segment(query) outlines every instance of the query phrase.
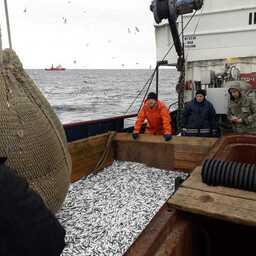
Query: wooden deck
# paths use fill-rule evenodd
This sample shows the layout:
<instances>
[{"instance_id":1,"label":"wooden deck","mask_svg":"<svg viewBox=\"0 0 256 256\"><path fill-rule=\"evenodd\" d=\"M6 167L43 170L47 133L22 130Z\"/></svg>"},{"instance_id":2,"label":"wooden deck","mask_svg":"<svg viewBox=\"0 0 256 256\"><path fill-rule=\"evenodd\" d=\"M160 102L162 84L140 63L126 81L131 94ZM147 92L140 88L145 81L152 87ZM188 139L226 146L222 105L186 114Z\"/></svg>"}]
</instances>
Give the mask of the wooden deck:
<instances>
[{"instance_id":1,"label":"wooden deck","mask_svg":"<svg viewBox=\"0 0 256 256\"><path fill-rule=\"evenodd\" d=\"M256 226L256 193L241 190L218 186L218 187L209 186L203 183L201 177L201 167L197 167L193 172L188 180L184 182L173 197L167 202L170 206L183 211L202 215L240 224L251 226Z\"/></svg>"},{"instance_id":2,"label":"wooden deck","mask_svg":"<svg viewBox=\"0 0 256 256\"><path fill-rule=\"evenodd\" d=\"M131 134L125 133L117 133L114 139L114 158L118 160L141 162L157 168L183 170L181 171L191 172L196 166L200 165L202 161L210 151L217 141L217 139L213 138L184 137L174 136L171 141L165 142L162 136L157 136L145 134L141 134L137 140L131 139Z\"/></svg>"}]
</instances>

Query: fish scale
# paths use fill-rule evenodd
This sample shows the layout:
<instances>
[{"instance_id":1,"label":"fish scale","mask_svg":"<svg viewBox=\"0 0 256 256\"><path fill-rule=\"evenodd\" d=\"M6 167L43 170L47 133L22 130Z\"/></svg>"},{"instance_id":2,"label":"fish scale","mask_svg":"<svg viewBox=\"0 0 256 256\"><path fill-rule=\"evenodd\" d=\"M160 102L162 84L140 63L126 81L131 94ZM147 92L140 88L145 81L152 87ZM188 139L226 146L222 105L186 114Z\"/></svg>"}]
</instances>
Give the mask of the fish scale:
<instances>
[{"instance_id":1,"label":"fish scale","mask_svg":"<svg viewBox=\"0 0 256 256\"><path fill-rule=\"evenodd\" d=\"M111 166L96 174L92 174L71 185L62 209L57 215L58 218L65 228L67 233L66 238L67 244L61 256L78 255L123 255L167 200L173 193L175 188L174 179L179 176L184 180L188 175L180 172L169 171L148 167L144 164L129 162L114 161Z\"/></svg>"}]
</instances>

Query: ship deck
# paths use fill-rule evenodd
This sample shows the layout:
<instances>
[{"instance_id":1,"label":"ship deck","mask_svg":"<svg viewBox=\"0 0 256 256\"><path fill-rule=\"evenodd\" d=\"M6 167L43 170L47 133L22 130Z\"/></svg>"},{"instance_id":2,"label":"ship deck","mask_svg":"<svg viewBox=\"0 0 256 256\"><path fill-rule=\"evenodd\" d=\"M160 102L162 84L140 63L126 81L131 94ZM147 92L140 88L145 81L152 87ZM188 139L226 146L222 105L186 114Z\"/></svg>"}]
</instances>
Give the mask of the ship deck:
<instances>
[{"instance_id":1,"label":"ship deck","mask_svg":"<svg viewBox=\"0 0 256 256\"><path fill-rule=\"evenodd\" d=\"M218 186L217 187L209 186L202 182L201 173L202 169L198 166L193 172L190 177L186 180L172 198L167 202L170 206L183 211L206 216L240 224L252 226L256 226L256 193L242 190Z\"/></svg>"},{"instance_id":2,"label":"ship deck","mask_svg":"<svg viewBox=\"0 0 256 256\"><path fill-rule=\"evenodd\" d=\"M192 213L201 215L249 226L256 226L256 193L239 189L220 186L209 186L202 182L201 171L202 173L202 167L198 166L192 173L188 180L185 181L175 195L169 201L169 205L177 209ZM256 135L232 135L223 138L218 142L208 155L206 159L211 159L228 161L246 164L247 163L255 165L256 153ZM255 190L256 182L256 170L254 166L254 171L255 171L253 179Z\"/></svg>"}]
</instances>

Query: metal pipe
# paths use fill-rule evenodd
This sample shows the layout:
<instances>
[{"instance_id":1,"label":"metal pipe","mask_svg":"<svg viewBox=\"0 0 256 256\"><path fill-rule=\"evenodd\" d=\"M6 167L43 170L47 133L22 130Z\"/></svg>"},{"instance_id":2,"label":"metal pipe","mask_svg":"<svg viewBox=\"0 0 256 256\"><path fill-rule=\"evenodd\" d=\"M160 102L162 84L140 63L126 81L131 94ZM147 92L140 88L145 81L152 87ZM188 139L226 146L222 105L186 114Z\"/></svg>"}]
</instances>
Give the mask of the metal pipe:
<instances>
[{"instance_id":1,"label":"metal pipe","mask_svg":"<svg viewBox=\"0 0 256 256\"><path fill-rule=\"evenodd\" d=\"M4 0L5 8L5 12L6 20L8 35L9 44L9 48L12 49L12 45L11 36L10 27L9 18L8 7L7 0Z\"/></svg>"},{"instance_id":2,"label":"metal pipe","mask_svg":"<svg viewBox=\"0 0 256 256\"><path fill-rule=\"evenodd\" d=\"M156 78L156 92L157 98L158 100L158 95L159 81L159 64L157 63Z\"/></svg>"}]
</instances>

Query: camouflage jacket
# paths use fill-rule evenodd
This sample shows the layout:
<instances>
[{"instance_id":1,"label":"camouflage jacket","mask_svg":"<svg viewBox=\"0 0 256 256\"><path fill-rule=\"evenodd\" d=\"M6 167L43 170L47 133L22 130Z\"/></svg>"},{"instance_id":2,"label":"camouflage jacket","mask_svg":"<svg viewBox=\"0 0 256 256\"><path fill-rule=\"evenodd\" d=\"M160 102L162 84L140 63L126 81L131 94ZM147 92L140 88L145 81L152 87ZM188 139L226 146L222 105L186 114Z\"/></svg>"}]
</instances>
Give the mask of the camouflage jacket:
<instances>
[{"instance_id":1,"label":"camouflage jacket","mask_svg":"<svg viewBox=\"0 0 256 256\"><path fill-rule=\"evenodd\" d=\"M242 119L242 123L236 124L237 123L232 123L233 130L234 132L243 133L256 133L256 100L254 99L249 98L242 95L238 100L232 101L231 99L231 101L228 108L228 118L230 119L232 115Z\"/></svg>"}]
</instances>

